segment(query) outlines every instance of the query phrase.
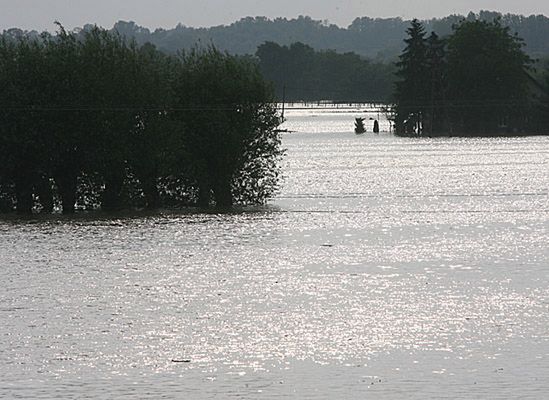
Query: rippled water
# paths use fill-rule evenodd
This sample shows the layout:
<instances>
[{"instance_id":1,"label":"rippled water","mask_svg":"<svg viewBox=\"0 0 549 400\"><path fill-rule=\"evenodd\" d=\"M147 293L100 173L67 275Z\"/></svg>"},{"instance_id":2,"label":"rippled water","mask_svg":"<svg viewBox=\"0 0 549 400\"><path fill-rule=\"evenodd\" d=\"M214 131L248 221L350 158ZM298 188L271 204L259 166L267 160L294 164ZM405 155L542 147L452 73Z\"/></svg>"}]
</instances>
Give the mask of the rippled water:
<instances>
[{"instance_id":1,"label":"rippled water","mask_svg":"<svg viewBox=\"0 0 549 400\"><path fill-rule=\"evenodd\" d=\"M490 139L402 139L387 134L355 136L351 131L356 110L292 110L288 111L286 128L297 132L285 135L284 189L268 207L232 214L163 214L114 219L104 217L0 222L0 398L22 398L357 399L435 398L468 399L546 399L549 393L549 137Z\"/></svg>"}]
</instances>

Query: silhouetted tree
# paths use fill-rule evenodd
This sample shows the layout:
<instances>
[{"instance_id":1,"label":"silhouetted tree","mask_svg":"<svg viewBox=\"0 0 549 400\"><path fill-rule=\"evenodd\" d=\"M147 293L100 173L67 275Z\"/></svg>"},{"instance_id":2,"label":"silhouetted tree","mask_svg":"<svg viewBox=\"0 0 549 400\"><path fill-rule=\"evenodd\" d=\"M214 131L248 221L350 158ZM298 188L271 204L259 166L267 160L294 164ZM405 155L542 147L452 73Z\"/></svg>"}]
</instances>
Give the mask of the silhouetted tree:
<instances>
[{"instance_id":1,"label":"silhouetted tree","mask_svg":"<svg viewBox=\"0 0 549 400\"><path fill-rule=\"evenodd\" d=\"M490 22L471 20L456 26L454 32L448 39L448 101L452 104L451 117L454 130L463 134L490 134L505 131L521 130L525 125L526 114L529 100L527 71L532 60L523 51L523 41L516 35L512 35L508 27L503 27L499 21Z\"/></svg>"},{"instance_id":2,"label":"silhouetted tree","mask_svg":"<svg viewBox=\"0 0 549 400\"><path fill-rule=\"evenodd\" d=\"M396 74L399 80L396 84L395 101L395 122L397 132L411 134L409 133L421 134L423 130L424 120L429 103L431 73L429 67L427 56L428 51L425 36L425 30L422 24L416 19L414 19L407 31L408 36L405 40L406 46L397 63L398 70Z\"/></svg>"},{"instance_id":3,"label":"silhouetted tree","mask_svg":"<svg viewBox=\"0 0 549 400\"><path fill-rule=\"evenodd\" d=\"M281 155L279 138L275 129L280 122L275 106L272 90L264 81L256 65L248 60L227 55L211 47L205 50L193 50L182 55L183 66L176 85L176 107L182 110L179 115L185 133L184 142L188 157L189 175L195 178L198 189L198 203L205 207L213 200L217 206L226 207L232 205L235 199L245 203L261 202L275 191L277 179L276 162Z\"/></svg>"},{"instance_id":4,"label":"silhouetted tree","mask_svg":"<svg viewBox=\"0 0 549 400\"><path fill-rule=\"evenodd\" d=\"M434 33L426 39L419 23L415 22L408 31L407 46L398 65L398 76L402 79L397 84L394 109L397 134L423 133L436 134L485 135L525 131L533 127L532 121L536 118L533 114L536 99L532 92L532 79L528 73L532 61L523 49L523 41L516 35L511 34L509 28L502 26L499 20L491 22L479 21L474 14L454 27L454 32L443 41Z\"/></svg>"},{"instance_id":5,"label":"silhouetted tree","mask_svg":"<svg viewBox=\"0 0 549 400\"><path fill-rule=\"evenodd\" d=\"M90 112L84 109L89 105L86 100L86 87L89 77L85 74L87 66L82 63L81 43L77 41L76 37L59 25L59 34L54 37L45 34L43 44L46 67L40 74L47 77L48 84L40 89L47 95L44 119L42 126L51 146L47 153L50 157L50 166L47 177L54 179L64 214L70 214L75 211L77 186L77 180L85 165L85 161L90 155L86 146L88 135L91 135L90 126Z\"/></svg>"},{"instance_id":6,"label":"silhouetted tree","mask_svg":"<svg viewBox=\"0 0 549 400\"><path fill-rule=\"evenodd\" d=\"M43 49L37 42L23 37L15 43L0 39L0 105L0 149L3 166L2 171L4 184L13 185L16 199L17 212L21 214L30 214L34 204L33 194L40 195L48 208L50 200L47 193L43 189L43 182L47 177L50 164L49 151L50 144L43 130L43 123L45 116L44 108L47 104L47 95L43 89L47 84L47 77L43 73L46 69L43 53Z\"/></svg>"},{"instance_id":7,"label":"silhouetted tree","mask_svg":"<svg viewBox=\"0 0 549 400\"><path fill-rule=\"evenodd\" d=\"M538 85L536 80L536 85L540 90L538 101L538 106L536 109L536 117L538 117L533 120L539 133L549 133L549 67L544 71L543 80L543 84L538 86Z\"/></svg>"},{"instance_id":8,"label":"silhouetted tree","mask_svg":"<svg viewBox=\"0 0 549 400\"><path fill-rule=\"evenodd\" d=\"M59 26L58 35L0 37L0 213L16 208L18 213L31 214L35 208L50 213L58 201L65 213L73 213L77 207L100 207L107 211L136 207L180 206L188 205L199 197L209 204L211 191L218 206L261 203L274 193L278 184L278 162L282 154L278 133L275 129L280 122L271 89L262 78L254 61L229 56L214 49L187 53L180 59L163 54L150 44L140 46L118 34L94 27L88 27L82 32L72 33Z\"/></svg>"},{"instance_id":9,"label":"silhouetted tree","mask_svg":"<svg viewBox=\"0 0 549 400\"><path fill-rule=\"evenodd\" d=\"M447 70L445 44L434 31L426 40L426 55L427 67L430 72L429 81L428 106L424 120L425 125L424 130L426 133L443 132L447 130L447 107L446 103L447 87Z\"/></svg>"}]
</instances>

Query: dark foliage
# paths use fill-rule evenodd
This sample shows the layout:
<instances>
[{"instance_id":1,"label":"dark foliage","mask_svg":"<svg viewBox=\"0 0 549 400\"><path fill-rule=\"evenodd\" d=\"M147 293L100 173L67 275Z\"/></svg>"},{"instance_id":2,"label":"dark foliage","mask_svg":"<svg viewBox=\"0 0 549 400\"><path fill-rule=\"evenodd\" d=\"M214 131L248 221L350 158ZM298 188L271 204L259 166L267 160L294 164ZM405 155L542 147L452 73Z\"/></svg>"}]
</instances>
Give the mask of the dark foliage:
<instances>
[{"instance_id":1,"label":"dark foliage","mask_svg":"<svg viewBox=\"0 0 549 400\"><path fill-rule=\"evenodd\" d=\"M279 123L270 86L264 82L254 64L215 50L195 51L181 57L168 57L149 44L141 46L125 40L121 35L96 28L75 34L61 28L57 35L0 37L0 212L15 210L19 213L28 214L37 210L50 213L58 204L64 213L73 213L76 209L95 208L111 211L128 208L196 205L200 199L203 206L262 203L276 190L278 183L278 162L282 153L276 128ZM200 194L210 191L215 195L211 198Z\"/></svg>"},{"instance_id":2,"label":"dark foliage","mask_svg":"<svg viewBox=\"0 0 549 400\"><path fill-rule=\"evenodd\" d=\"M216 205L231 206L234 200L248 203L256 196L261 199L270 197L278 179L276 162L281 154L279 136L274 130L280 123L270 88L266 86L256 64L248 60L229 57L212 47L203 51L193 50L181 56L183 67L175 82L175 109L194 110L174 113L186 133L182 139L184 148L189 149L188 156L189 175L195 178L198 191L198 201L202 205L210 204L212 194Z\"/></svg>"},{"instance_id":3,"label":"dark foliage","mask_svg":"<svg viewBox=\"0 0 549 400\"><path fill-rule=\"evenodd\" d=\"M173 29L159 29L152 31L133 22L119 21L111 30L142 45L150 43L160 50L173 55L183 50L190 50L197 44L210 45L234 55L253 56L261 45L261 71L274 83L277 97L281 99L285 85L288 100L380 101L387 100L391 96L394 79L392 75L394 62L403 49L403 40L410 22L399 18L357 18L346 28L301 16L295 19L278 18L273 20L262 17L247 17L227 26L218 26L207 28L193 28L179 25ZM470 21L492 21L498 17L503 27L509 27L511 33L516 32L525 39L525 52L536 59L549 55L549 18L540 15L524 16L482 11L477 14L471 13L467 16L453 15L444 18L421 21L427 32L434 31L440 39L452 33L452 27L463 20ZM17 40L22 37L39 38L38 32L27 32L14 28L4 32L4 37L10 40ZM92 24L73 31L78 37L94 29Z\"/></svg>"},{"instance_id":4,"label":"dark foliage","mask_svg":"<svg viewBox=\"0 0 549 400\"><path fill-rule=\"evenodd\" d=\"M190 49L198 42L205 44L213 44L218 48L231 54L248 55L254 54L258 46L266 42L273 42L288 46L296 42L302 42L318 50L333 50L341 53L354 52L361 56L392 61L403 50L402 41L405 37L405 32L411 21L395 18L376 18L364 17L356 18L348 27L344 28L303 16L293 19L279 18L272 20L262 17L247 17L226 26L218 26L207 28L195 28L179 25L172 29L159 29L152 31L133 22L120 21L112 28L122 35L135 39L140 44L151 42L160 49L174 54L182 49ZM549 54L549 18L542 15L525 16L510 14L502 14L490 11L482 11L478 14L456 15L428 20L422 22L428 32L434 31L441 37L449 35L452 31L452 26L464 19L490 21L500 17L503 26L508 26L512 32L516 32L525 39L527 53L535 57L539 57ZM8 33L15 37L26 34L20 30L11 28ZM88 31L94 27L88 25L82 28ZM30 34L37 37L36 31Z\"/></svg>"},{"instance_id":5,"label":"dark foliage","mask_svg":"<svg viewBox=\"0 0 549 400\"><path fill-rule=\"evenodd\" d=\"M523 51L523 41L497 20L490 22L473 19L463 21L455 26L452 34L442 40L434 33L426 39L424 29L419 21L413 21L408 33L407 46L397 63L399 80L395 94L394 118L397 134L418 135L434 134L485 135L535 133L544 130L541 123L534 124L539 108L536 104L544 96L538 97L539 85L531 75L532 59Z\"/></svg>"},{"instance_id":6,"label":"dark foliage","mask_svg":"<svg viewBox=\"0 0 549 400\"><path fill-rule=\"evenodd\" d=\"M429 98L429 67L427 57L427 43L425 37L425 30L422 24L417 20L413 20L410 27L407 31L408 36L405 40L406 46L396 65L398 69L396 74L399 79L396 85L396 89L395 96L397 100L395 107L395 113L396 117L395 122L398 132L420 132L423 128L423 123Z\"/></svg>"},{"instance_id":7,"label":"dark foliage","mask_svg":"<svg viewBox=\"0 0 549 400\"><path fill-rule=\"evenodd\" d=\"M451 115L454 130L458 132L466 132L484 134L512 131L524 131L527 127L526 112L529 104L528 70L532 60L523 52L523 41L497 20L491 23L476 20L466 22L456 26L454 33L448 38L448 100L452 104Z\"/></svg>"},{"instance_id":8,"label":"dark foliage","mask_svg":"<svg viewBox=\"0 0 549 400\"><path fill-rule=\"evenodd\" d=\"M256 54L259 59L260 69L266 79L274 83L278 99L282 99L284 94L287 101L306 101L325 100L355 102L387 101L390 95L394 79L393 74L393 67L390 65L372 62L353 53L340 54L333 51L316 51L311 47L301 43L295 43L289 46L281 46L272 42L266 42L259 47Z\"/></svg>"}]
</instances>

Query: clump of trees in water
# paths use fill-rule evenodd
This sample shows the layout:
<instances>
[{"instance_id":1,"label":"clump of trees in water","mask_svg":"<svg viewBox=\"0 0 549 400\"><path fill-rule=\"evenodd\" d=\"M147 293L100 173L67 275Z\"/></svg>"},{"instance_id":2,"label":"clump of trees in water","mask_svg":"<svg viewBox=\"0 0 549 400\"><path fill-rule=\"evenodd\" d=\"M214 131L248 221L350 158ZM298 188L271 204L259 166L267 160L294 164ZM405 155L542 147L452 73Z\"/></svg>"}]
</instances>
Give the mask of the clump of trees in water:
<instances>
[{"instance_id":1,"label":"clump of trees in water","mask_svg":"<svg viewBox=\"0 0 549 400\"><path fill-rule=\"evenodd\" d=\"M403 135L494 135L547 132L548 120L542 111L544 99L548 93L546 88L533 77L532 59L524 52L522 39L513 34L496 19L492 22L477 20L464 21L454 27L453 33L442 39L434 33L427 37L424 26L415 19L407 31L406 46L397 64L399 80L396 85L394 112L396 133Z\"/></svg>"},{"instance_id":2,"label":"clump of trees in water","mask_svg":"<svg viewBox=\"0 0 549 400\"><path fill-rule=\"evenodd\" d=\"M43 34L38 38L0 37L0 211L27 214L39 210L50 212L59 207L65 214L80 209L102 209L108 211L130 208L176 207L197 205L226 207L235 204L261 204L277 190L279 179L278 163L283 153L276 128L280 122L272 88L263 79L256 64L246 59L230 56L213 48L191 50L176 57L165 55L149 44L140 46L115 33L96 28L77 33L68 33L61 27L57 35Z\"/></svg>"}]
</instances>

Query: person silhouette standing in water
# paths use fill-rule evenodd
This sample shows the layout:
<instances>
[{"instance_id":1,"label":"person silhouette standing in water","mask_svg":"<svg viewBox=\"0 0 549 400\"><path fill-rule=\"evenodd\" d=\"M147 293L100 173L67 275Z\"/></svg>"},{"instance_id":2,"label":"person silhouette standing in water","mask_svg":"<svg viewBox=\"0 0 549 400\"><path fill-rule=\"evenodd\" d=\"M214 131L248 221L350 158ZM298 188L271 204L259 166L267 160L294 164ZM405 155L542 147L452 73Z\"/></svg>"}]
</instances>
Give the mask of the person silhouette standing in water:
<instances>
[{"instance_id":1,"label":"person silhouette standing in water","mask_svg":"<svg viewBox=\"0 0 549 400\"><path fill-rule=\"evenodd\" d=\"M377 134L380 132L379 124L378 120L374 120L373 132Z\"/></svg>"}]
</instances>

